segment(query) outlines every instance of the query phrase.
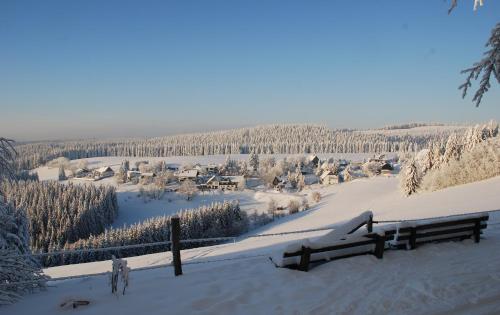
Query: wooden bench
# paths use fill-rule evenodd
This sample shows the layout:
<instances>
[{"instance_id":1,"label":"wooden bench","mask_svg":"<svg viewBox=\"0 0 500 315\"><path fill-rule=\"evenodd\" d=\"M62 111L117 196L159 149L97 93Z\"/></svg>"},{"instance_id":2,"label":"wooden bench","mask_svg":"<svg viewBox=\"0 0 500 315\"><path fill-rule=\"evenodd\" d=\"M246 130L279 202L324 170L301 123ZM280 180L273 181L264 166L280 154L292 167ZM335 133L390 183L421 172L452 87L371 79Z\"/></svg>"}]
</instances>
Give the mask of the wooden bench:
<instances>
[{"instance_id":1,"label":"wooden bench","mask_svg":"<svg viewBox=\"0 0 500 315\"><path fill-rule=\"evenodd\" d=\"M373 233L373 215L369 212L361 215L367 218L360 221L358 217L354 219L345 226L348 227L344 236L327 244L306 241L309 246L302 245L300 249L289 251L285 250L282 257L280 257L280 263L275 265L280 267L284 267L308 272L310 263L315 263L323 261L327 261L356 256L361 255L372 254L381 259L386 246L387 241L394 239L394 233L386 235L383 230L377 233ZM359 229L366 225L366 231L359 231Z\"/></svg>"},{"instance_id":2,"label":"wooden bench","mask_svg":"<svg viewBox=\"0 0 500 315\"><path fill-rule=\"evenodd\" d=\"M283 267L305 271L309 271L309 264L324 261L328 261L362 255L371 254L375 255L377 258L382 259L386 244L387 241L393 238L393 236L387 236L374 233L370 233L356 237L338 241L329 246L314 248L302 246L302 247L299 251L291 252L286 252L282 255L284 259L296 257L300 257L300 261L297 263L288 263L282 266Z\"/></svg>"},{"instance_id":3,"label":"wooden bench","mask_svg":"<svg viewBox=\"0 0 500 315\"><path fill-rule=\"evenodd\" d=\"M391 247L401 249L414 249L420 244L430 243L457 240L461 240L473 238L477 244L480 240L480 236L482 232L487 226L487 222L489 218L488 214L481 213L481 214L466 215L432 220L414 221L401 222L395 230L386 231L386 234L394 234L393 240L390 243Z\"/></svg>"}]
</instances>

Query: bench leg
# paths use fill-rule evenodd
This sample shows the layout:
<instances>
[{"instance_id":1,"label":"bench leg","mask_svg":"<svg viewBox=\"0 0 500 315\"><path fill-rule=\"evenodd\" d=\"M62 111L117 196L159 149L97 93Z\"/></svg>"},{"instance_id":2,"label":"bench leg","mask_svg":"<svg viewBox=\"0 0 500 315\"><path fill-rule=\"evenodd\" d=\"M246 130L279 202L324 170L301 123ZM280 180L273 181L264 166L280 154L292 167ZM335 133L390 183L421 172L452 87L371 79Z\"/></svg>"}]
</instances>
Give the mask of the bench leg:
<instances>
[{"instance_id":1,"label":"bench leg","mask_svg":"<svg viewBox=\"0 0 500 315\"><path fill-rule=\"evenodd\" d=\"M477 220L475 223L474 229L473 231L474 235L474 239L475 243L479 243L480 241L480 236L481 230L480 226L481 224L480 220Z\"/></svg>"},{"instance_id":2,"label":"bench leg","mask_svg":"<svg viewBox=\"0 0 500 315\"><path fill-rule=\"evenodd\" d=\"M416 228L411 228L410 231L409 246L410 250L412 250L416 248Z\"/></svg>"},{"instance_id":3,"label":"bench leg","mask_svg":"<svg viewBox=\"0 0 500 315\"><path fill-rule=\"evenodd\" d=\"M308 247L306 247L302 246L302 250L301 259L299 265L298 270L307 272L309 267L310 257L311 253L311 249Z\"/></svg>"},{"instance_id":4,"label":"bench leg","mask_svg":"<svg viewBox=\"0 0 500 315\"><path fill-rule=\"evenodd\" d=\"M376 241L375 251L374 254L378 259L382 259L385 247L385 237L377 236Z\"/></svg>"}]
</instances>

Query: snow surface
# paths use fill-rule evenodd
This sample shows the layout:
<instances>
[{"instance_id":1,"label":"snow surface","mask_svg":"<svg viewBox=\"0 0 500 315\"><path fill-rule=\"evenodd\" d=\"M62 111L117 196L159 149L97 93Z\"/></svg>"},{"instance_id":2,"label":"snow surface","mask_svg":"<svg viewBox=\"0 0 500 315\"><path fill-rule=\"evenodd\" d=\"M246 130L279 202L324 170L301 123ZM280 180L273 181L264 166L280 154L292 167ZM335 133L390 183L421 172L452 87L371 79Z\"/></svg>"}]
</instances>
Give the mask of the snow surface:
<instances>
[{"instance_id":1,"label":"snow surface","mask_svg":"<svg viewBox=\"0 0 500 315\"><path fill-rule=\"evenodd\" d=\"M480 212L500 208L500 177L429 193L418 194L407 198L399 194L397 178L375 177L322 188L323 199L310 210L285 217L248 235L233 243L182 251L183 263L230 259L212 263L183 265L184 275L175 278L171 267L131 272L127 295L117 297L111 294L107 276L53 282L47 291L27 296L17 304L0 309L1 314L30 314L35 310L38 315L60 313L59 304L70 298L90 300L90 305L75 310L80 314L101 314L105 313L134 314L326 314L500 314L500 213L492 213L482 241L477 245L470 240L421 246L413 251L386 251L381 261L369 255L335 261L318 266L307 273L274 267L267 255L295 240L327 234L323 232L249 238L251 234L284 232L338 225L368 210L373 211L375 220L392 219L413 219L469 212ZM46 273L54 277L100 272L111 269L111 261L47 268ZM170 253L161 253L126 259L132 269L169 263L171 259ZM262 256L245 259L235 259L258 255Z\"/></svg>"}]
</instances>

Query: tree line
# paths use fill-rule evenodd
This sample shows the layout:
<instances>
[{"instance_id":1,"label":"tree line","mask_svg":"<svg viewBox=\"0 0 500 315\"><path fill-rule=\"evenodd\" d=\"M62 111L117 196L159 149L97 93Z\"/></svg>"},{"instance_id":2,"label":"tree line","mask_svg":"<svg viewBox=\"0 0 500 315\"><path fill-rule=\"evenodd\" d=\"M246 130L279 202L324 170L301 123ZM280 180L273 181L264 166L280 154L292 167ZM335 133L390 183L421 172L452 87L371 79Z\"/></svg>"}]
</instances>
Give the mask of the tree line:
<instances>
[{"instance_id":1,"label":"tree line","mask_svg":"<svg viewBox=\"0 0 500 315\"><path fill-rule=\"evenodd\" d=\"M60 156L72 159L76 159L105 156L158 157L194 155L223 155L256 153L257 154L352 153L415 152L427 146L431 142L441 141L447 137L449 133L420 135L385 135L381 133L366 133L355 130L334 130L324 126L312 125L270 125L251 128L245 128L230 130L142 139L65 141L26 143L17 145L16 149L19 153L16 159L16 168L21 169L32 169Z\"/></svg>"},{"instance_id":2,"label":"tree line","mask_svg":"<svg viewBox=\"0 0 500 315\"><path fill-rule=\"evenodd\" d=\"M27 217L30 237L30 247L33 252L44 252L63 247L68 243L73 243L80 239L101 233L112 223L118 212L118 207L115 187L89 185L61 184L54 181L41 182L35 181L4 181L0 186L7 203L16 209L20 209L25 212Z\"/></svg>"},{"instance_id":3,"label":"tree line","mask_svg":"<svg viewBox=\"0 0 500 315\"><path fill-rule=\"evenodd\" d=\"M249 226L249 220L246 213L241 210L238 202L223 202L199 207L195 209L181 211L176 215L180 218L181 228L181 239L192 239L237 236L247 231ZM170 224L172 216L159 216L161 217L149 218L142 222L133 224L127 227L106 229L103 233L90 236L53 250L70 250L91 249L170 241ZM93 252L84 252L69 254L48 256L43 259L43 265L50 266L81 263L111 259L112 254L116 257L128 257L161 252L169 249L169 244L160 246L154 246ZM191 248L212 245L216 242L199 242L195 243L182 244L183 248Z\"/></svg>"}]
</instances>

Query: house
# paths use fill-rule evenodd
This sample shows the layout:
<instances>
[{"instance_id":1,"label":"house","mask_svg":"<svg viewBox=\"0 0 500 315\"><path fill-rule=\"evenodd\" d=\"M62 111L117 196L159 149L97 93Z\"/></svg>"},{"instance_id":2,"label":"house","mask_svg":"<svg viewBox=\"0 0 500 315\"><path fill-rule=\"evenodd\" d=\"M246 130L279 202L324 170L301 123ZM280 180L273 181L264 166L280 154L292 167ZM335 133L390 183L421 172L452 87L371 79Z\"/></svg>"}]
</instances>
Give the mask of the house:
<instances>
[{"instance_id":1,"label":"house","mask_svg":"<svg viewBox=\"0 0 500 315\"><path fill-rule=\"evenodd\" d=\"M320 175L320 180L323 185L329 185L336 184L340 183L340 177L333 172L333 171L328 170L324 172L323 172L321 176Z\"/></svg>"},{"instance_id":2,"label":"house","mask_svg":"<svg viewBox=\"0 0 500 315\"><path fill-rule=\"evenodd\" d=\"M141 172L137 171L127 171L127 181L130 181L134 179L135 178L140 178L141 174Z\"/></svg>"},{"instance_id":3,"label":"house","mask_svg":"<svg viewBox=\"0 0 500 315\"><path fill-rule=\"evenodd\" d=\"M86 176L90 175L91 171L86 168L80 168L76 170L75 169L74 176L75 178L79 178L88 177Z\"/></svg>"},{"instance_id":4,"label":"house","mask_svg":"<svg viewBox=\"0 0 500 315\"><path fill-rule=\"evenodd\" d=\"M140 173L140 178L143 179L149 178L154 179L152 178L156 177L156 173L152 172L147 172L143 173Z\"/></svg>"},{"instance_id":5,"label":"house","mask_svg":"<svg viewBox=\"0 0 500 315\"><path fill-rule=\"evenodd\" d=\"M309 163L313 165L314 167L318 167L318 166L320 162L319 158L315 155L310 155L308 158Z\"/></svg>"},{"instance_id":6,"label":"house","mask_svg":"<svg viewBox=\"0 0 500 315\"><path fill-rule=\"evenodd\" d=\"M208 179L208 181L203 186L208 189L216 189L224 191L227 190L234 191L238 189L238 187L241 187L241 182L238 181L233 179L234 178L226 177L213 176Z\"/></svg>"},{"instance_id":7,"label":"house","mask_svg":"<svg viewBox=\"0 0 500 315\"><path fill-rule=\"evenodd\" d=\"M199 171L195 169L192 169L188 170L184 170L180 172L175 175L178 179L181 182L187 179L191 180L194 182L196 182L198 178L199 174Z\"/></svg>"},{"instance_id":8,"label":"house","mask_svg":"<svg viewBox=\"0 0 500 315\"><path fill-rule=\"evenodd\" d=\"M94 178L97 179L101 179L109 177L111 177L114 175L114 171L109 166L105 166L94 170L93 173Z\"/></svg>"},{"instance_id":9,"label":"house","mask_svg":"<svg viewBox=\"0 0 500 315\"><path fill-rule=\"evenodd\" d=\"M381 167L381 175L391 175L394 168L390 163L384 163Z\"/></svg>"}]
</instances>

